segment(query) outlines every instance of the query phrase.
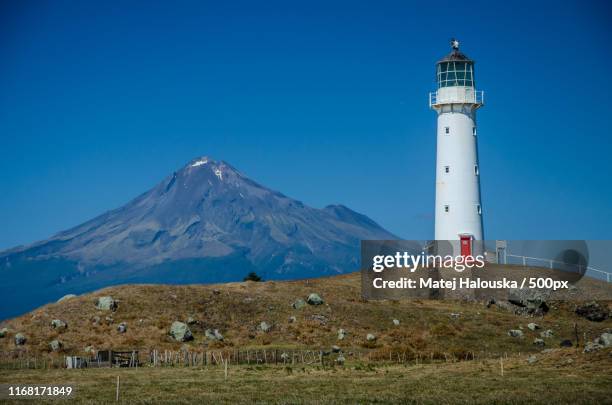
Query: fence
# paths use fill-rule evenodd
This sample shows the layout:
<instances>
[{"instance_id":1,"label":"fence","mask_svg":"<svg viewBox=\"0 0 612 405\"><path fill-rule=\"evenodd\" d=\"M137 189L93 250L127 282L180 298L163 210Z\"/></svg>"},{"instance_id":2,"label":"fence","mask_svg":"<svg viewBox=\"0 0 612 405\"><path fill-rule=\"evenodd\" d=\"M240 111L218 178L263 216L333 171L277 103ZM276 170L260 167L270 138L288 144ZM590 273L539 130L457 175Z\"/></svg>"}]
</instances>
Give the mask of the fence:
<instances>
[{"instance_id":1,"label":"fence","mask_svg":"<svg viewBox=\"0 0 612 405\"><path fill-rule=\"evenodd\" d=\"M99 362L96 355L85 359L78 368L121 367L195 367L222 366L226 364L239 365L281 365L326 366L334 364L341 364L345 361L367 363L418 364L441 362L456 362L497 358L503 354L498 353L479 351L443 352L438 351L422 352L389 349L377 350L352 350L341 353L321 350L295 349L272 349L234 350L206 350L202 351L170 350L134 350L122 352L131 354L129 365L125 364L120 365L109 362ZM31 354L25 351L21 352L0 352L0 369L49 369L68 368L69 359L75 356L47 356ZM344 357L343 362L338 361L340 354Z\"/></svg>"},{"instance_id":2,"label":"fence","mask_svg":"<svg viewBox=\"0 0 612 405\"><path fill-rule=\"evenodd\" d=\"M507 253L503 256L505 257L504 264L509 264L507 258L516 258L523 266L527 266L530 263L538 263L541 265L536 267L546 267L552 269L570 268L570 271L578 271L579 274L584 274L589 271L599 275L607 282L612 282L612 273L601 270L590 266L576 265L550 259L537 258L533 257L517 255Z\"/></svg>"}]
</instances>

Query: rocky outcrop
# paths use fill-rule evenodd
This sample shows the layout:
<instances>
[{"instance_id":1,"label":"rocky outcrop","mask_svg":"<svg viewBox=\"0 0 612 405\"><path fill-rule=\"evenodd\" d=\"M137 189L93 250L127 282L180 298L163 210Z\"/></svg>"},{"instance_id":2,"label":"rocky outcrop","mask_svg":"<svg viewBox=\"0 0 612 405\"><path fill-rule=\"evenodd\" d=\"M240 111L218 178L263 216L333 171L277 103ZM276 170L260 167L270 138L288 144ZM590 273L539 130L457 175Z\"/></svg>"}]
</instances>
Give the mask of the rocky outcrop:
<instances>
[{"instance_id":1,"label":"rocky outcrop","mask_svg":"<svg viewBox=\"0 0 612 405\"><path fill-rule=\"evenodd\" d=\"M100 310L107 310L114 311L116 310L118 305L116 300L115 300L110 296L105 296L97 298L95 305L96 303L96 308Z\"/></svg>"},{"instance_id":2,"label":"rocky outcrop","mask_svg":"<svg viewBox=\"0 0 612 405\"><path fill-rule=\"evenodd\" d=\"M318 293L312 293L308 296L307 301L307 303L310 305L321 305L325 303Z\"/></svg>"},{"instance_id":3,"label":"rocky outcrop","mask_svg":"<svg viewBox=\"0 0 612 405\"><path fill-rule=\"evenodd\" d=\"M54 329L67 329L67 323L64 321L59 319L55 319L51 321L51 327Z\"/></svg>"},{"instance_id":4,"label":"rocky outcrop","mask_svg":"<svg viewBox=\"0 0 612 405\"><path fill-rule=\"evenodd\" d=\"M171 337L172 336L175 341L180 342L184 342L189 341L193 339L192 333L187 324L179 321L176 321L172 323L169 333Z\"/></svg>"},{"instance_id":5,"label":"rocky outcrop","mask_svg":"<svg viewBox=\"0 0 612 405\"><path fill-rule=\"evenodd\" d=\"M605 320L609 317L609 311L607 307L596 302L591 302L583 305L578 305L575 310L576 314L587 319L591 321L597 322L601 322Z\"/></svg>"}]
</instances>

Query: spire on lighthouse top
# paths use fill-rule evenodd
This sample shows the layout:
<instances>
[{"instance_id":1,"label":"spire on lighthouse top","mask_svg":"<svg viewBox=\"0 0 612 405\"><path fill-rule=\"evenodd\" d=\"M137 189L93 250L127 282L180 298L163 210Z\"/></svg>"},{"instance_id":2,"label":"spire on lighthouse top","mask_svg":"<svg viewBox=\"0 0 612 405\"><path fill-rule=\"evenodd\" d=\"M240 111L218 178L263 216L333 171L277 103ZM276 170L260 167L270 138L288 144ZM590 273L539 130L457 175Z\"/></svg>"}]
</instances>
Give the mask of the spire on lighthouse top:
<instances>
[{"instance_id":1,"label":"spire on lighthouse top","mask_svg":"<svg viewBox=\"0 0 612 405\"><path fill-rule=\"evenodd\" d=\"M457 39L453 38L449 41L452 49L451 53L450 53L440 60L439 59L438 63L454 61L459 61L474 62L467 56L459 51L460 42Z\"/></svg>"}]
</instances>

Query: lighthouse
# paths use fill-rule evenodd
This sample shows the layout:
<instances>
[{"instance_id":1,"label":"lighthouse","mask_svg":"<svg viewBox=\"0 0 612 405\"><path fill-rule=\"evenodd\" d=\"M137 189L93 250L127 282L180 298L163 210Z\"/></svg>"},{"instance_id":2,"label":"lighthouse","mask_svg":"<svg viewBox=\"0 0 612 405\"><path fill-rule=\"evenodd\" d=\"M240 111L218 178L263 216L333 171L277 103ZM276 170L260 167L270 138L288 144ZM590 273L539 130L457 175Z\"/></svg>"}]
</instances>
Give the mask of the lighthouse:
<instances>
[{"instance_id":1,"label":"lighthouse","mask_svg":"<svg viewBox=\"0 0 612 405\"><path fill-rule=\"evenodd\" d=\"M435 239L439 241L446 240L450 241L456 254L467 255L475 254L475 241L483 241L483 228L480 189L480 171L478 159L476 112L484 103L484 92L475 89L474 62L459 50L459 42L453 38L451 42L451 52L436 63L437 90L429 95L429 105L437 114L436 188L435 205Z\"/></svg>"}]
</instances>

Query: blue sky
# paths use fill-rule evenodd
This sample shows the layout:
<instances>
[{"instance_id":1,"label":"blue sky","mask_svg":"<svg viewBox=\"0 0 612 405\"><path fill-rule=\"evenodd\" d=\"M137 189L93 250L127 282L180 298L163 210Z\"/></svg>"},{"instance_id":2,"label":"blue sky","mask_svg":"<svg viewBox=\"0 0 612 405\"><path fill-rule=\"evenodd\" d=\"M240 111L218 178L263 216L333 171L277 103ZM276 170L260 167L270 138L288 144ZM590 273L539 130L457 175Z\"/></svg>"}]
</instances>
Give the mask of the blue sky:
<instances>
[{"instance_id":1,"label":"blue sky","mask_svg":"<svg viewBox=\"0 0 612 405\"><path fill-rule=\"evenodd\" d=\"M317 208L339 202L371 217L391 231L407 239L425 239L433 236L433 218L436 116L427 105L428 92L434 89L435 61L449 52L448 41L453 35L460 39L463 51L476 61L476 87L485 91L487 104L478 114L480 161L486 238L519 239L612 239L611 98L611 8L604 2L388 2L138 2L15 1L0 6L0 249L41 239L126 203L196 156L207 155L227 161L257 181Z\"/></svg>"}]
</instances>

